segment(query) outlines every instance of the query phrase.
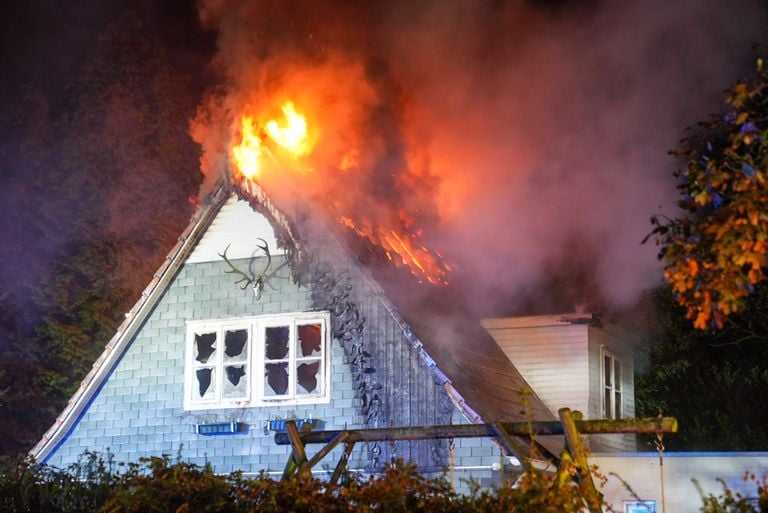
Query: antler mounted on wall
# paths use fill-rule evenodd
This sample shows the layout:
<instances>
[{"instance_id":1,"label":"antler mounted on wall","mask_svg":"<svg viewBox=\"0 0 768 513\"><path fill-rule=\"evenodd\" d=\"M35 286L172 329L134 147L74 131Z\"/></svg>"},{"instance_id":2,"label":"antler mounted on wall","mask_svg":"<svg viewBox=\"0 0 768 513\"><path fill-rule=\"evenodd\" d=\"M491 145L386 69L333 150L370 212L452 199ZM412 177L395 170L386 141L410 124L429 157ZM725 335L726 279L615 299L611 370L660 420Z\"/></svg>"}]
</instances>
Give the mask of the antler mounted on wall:
<instances>
[{"instance_id":1,"label":"antler mounted on wall","mask_svg":"<svg viewBox=\"0 0 768 513\"><path fill-rule=\"evenodd\" d=\"M268 274L272 261L272 259L267 242L264 239L258 238L264 244L256 246L267 256L267 263L263 270L257 275L254 270L254 264L257 257L255 254L250 260L248 266L248 274L239 269L227 258L226 253L230 246L228 245L223 254L218 254L229 265L230 270L224 272L230 274L235 274L241 276L240 280L235 281L235 284L243 283L240 289L244 290L250 286L252 287L256 300L260 299L263 291L266 280L272 276Z\"/></svg>"}]
</instances>

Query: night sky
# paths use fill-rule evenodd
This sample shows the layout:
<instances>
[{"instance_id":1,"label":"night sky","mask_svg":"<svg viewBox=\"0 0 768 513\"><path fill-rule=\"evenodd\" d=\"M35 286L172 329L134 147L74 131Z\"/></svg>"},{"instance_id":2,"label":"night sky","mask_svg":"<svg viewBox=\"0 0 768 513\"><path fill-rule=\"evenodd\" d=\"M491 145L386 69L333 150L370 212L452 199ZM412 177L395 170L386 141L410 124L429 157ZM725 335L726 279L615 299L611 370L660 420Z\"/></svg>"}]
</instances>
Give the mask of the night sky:
<instances>
[{"instance_id":1,"label":"night sky","mask_svg":"<svg viewBox=\"0 0 768 513\"><path fill-rule=\"evenodd\" d=\"M98 2L85 2L77 0L10 0L3 4L4 14L0 23L0 61L3 71L0 87L4 101L12 101L21 85L32 84L43 89L52 105L62 101L66 95L66 84L78 71L87 53L101 33L127 11L136 13L146 26L147 32L159 46L164 47L175 63L184 68L202 74L214 49L215 34L202 30L198 21L196 3L191 0L106 0Z\"/></svg>"},{"instance_id":2,"label":"night sky","mask_svg":"<svg viewBox=\"0 0 768 513\"><path fill-rule=\"evenodd\" d=\"M429 241L459 263L458 270L498 301L510 302L509 290L535 294L539 278L558 274L568 260L580 271L555 277L570 302L577 299L571 292L594 287L597 299L626 307L645 288L660 283L654 248L637 244L651 227L646 220L661 207L671 213L675 192L671 174L675 165L666 154L692 125L721 108L722 90L752 69L754 55L751 48L768 29L768 10L763 2L631 2L626 8L610 2L588 1L493 2L471 8L461 2L346 2L310 3L153 1L108 0L94 4L72 0L13 0L4 4L0 48L0 109L7 113L17 106L21 88L30 84L44 93L50 117L62 115L75 92L70 86L101 33L129 10L141 19L151 43L165 50L174 68L188 73L204 107L207 87L226 85L231 103L241 101L248 86L235 69L256 70L290 46L300 53L359 45L359 54L384 70L377 86L382 106L368 124L392 139L386 143L394 152L373 166L381 176L390 176L386 162L403 162L404 156L395 153L407 145L402 125L407 106L393 105L387 97L394 91L417 107L415 130L434 132L423 138L433 154L424 157L435 169L446 160L454 166L439 170L435 194L457 204L448 216L422 192L384 195L393 204L421 200ZM13 144L14 130L2 116L0 138ZM371 174L371 192L390 190ZM208 17L206 30L197 20L200 5ZM498 237L500 219L505 219L505 237ZM301 39L315 37L309 47ZM12 172L19 178L23 165ZM2 169L2 180L12 171Z\"/></svg>"}]
</instances>

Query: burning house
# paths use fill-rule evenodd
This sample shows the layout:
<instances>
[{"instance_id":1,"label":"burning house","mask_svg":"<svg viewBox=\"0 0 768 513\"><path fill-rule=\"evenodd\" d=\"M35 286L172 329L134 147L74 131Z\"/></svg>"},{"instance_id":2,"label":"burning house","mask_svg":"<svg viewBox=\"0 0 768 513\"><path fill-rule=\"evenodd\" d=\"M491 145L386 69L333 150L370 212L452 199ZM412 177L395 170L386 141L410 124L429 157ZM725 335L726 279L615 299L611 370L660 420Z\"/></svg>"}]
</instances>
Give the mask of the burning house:
<instances>
[{"instance_id":1,"label":"burning house","mask_svg":"<svg viewBox=\"0 0 768 513\"><path fill-rule=\"evenodd\" d=\"M482 291L496 287L510 294L532 288L544 268L573 264L568 244L576 237L580 247L598 248L591 264L608 299L623 303L657 273L653 248L636 248L647 228L647 217L670 190L664 153L677 134L669 117L687 118L677 105L706 77L712 49L702 52L708 58L670 58L659 51L674 35L684 50L688 41L711 42L709 23L690 23L691 14L707 13L701 6L657 1L653 6L601 3L600 15L577 17L572 25L524 3L376 2L277 2L204 0L199 3L203 22L221 31L214 65L223 81L202 103L190 131L203 150L201 167L205 175L201 207L51 429L30 452L38 460L64 467L86 451L110 451L122 462L165 453L224 472L281 472L292 450L273 441L291 419L311 429L372 428L554 419L561 406L580 410L587 419L634 417L634 365L629 337L604 319L584 313L479 319L474 303L482 299L454 281L451 261L434 248L449 246L473 257L470 272L482 275ZM489 438L358 444L347 468L372 473L395 457L416 463L426 473L452 468L458 479L471 476L490 482L515 461ZM655 455L625 455L636 448L631 435L599 435L588 438L600 464L620 475L638 471L633 487L645 497L657 497ZM659 97L678 81L680 61L692 67L676 96ZM644 16L677 21L680 31L641 22ZM678 479L679 504L690 504L694 489ZM678 459L681 476L704 467L695 460ZM541 451L559 452L563 441L541 438ZM616 509L628 493L617 485L611 495ZM707 466L712 477L724 467L714 458ZM431 229L449 218L441 238ZM705 31L687 38L688 29Z\"/></svg>"},{"instance_id":2,"label":"burning house","mask_svg":"<svg viewBox=\"0 0 768 513\"><path fill-rule=\"evenodd\" d=\"M236 79L249 85L210 98L191 127L204 152L201 165L208 177L203 204L57 421L32 451L35 458L59 466L75 461L83 451L111 451L118 460L131 461L143 456L179 453L187 462L212 464L216 471L277 472L285 465L291 449L275 445L273 437L291 419L316 429L391 427L554 419L560 406L580 408L588 419L634 415L632 347L598 319L588 314L489 320L483 328L461 286L451 283L451 264L432 248L424 231L448 204L434 199L443 196L416 146L405 152L402 99L385 67L363 64L333 50L320 58L267 59L254 71L246 67ZM447 468L486 479L509 463L508 455L487 438L453 442L440 440L366 444L351 455L349 469L374 473L394 457L412 461L427 473ZM634 439L628 435L592 437L592 450L634 450ZM541 439L540 452L558 453L563 442Z\"/></svg>"},{"instance_id":3,"label":"burning house","mask_svg":"<svg viewBox=\"0 0 768 513\"><path fill-rule=\"evenodd\" d=\"M76 460L86 450L112 452L118 460L132 461L143 456L179 453L183 459L197 464L211 463L216 471L281 471L291 448L275 445L274 434L285 429L285 420L293 419L318 429L336 429L554 419L561 406L580 408L590 418L633 416L631 350L594 316L584 314L487 320L484 327L467 315L460 294L447 285L441 271L428 280L423 264L410 267L380 246L347 227L337 231L326 226L323 216L301 201L280 210L257 184L240 173L219 184L187 228L56 423L31 452L38 459L61 467ZM373 473L394 457L412 461L426 472L441 472L450 465L459 477L475 476L489 480L511 460L489 439L472 439L454 445L445 440L369 444L358 448L350 459L350 469ZM593 450L632 450L635 442L627 434L592 438ZM401 244L400 250L408 256L416 251Z\"/></svg>"}]
</instances>

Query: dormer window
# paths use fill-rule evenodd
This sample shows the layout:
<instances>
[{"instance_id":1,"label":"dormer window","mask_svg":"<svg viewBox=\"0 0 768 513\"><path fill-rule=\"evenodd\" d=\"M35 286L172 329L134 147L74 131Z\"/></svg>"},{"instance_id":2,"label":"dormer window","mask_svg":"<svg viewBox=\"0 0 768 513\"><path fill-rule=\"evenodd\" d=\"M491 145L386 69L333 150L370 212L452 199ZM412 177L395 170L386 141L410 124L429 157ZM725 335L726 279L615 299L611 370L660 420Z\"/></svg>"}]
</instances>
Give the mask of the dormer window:
<instances>
[{"instance_id":1,"label":"dormer window","mask_svg":"<svg viewBox=\"0 0 768 513\"><path fill-rule=\"evenodd\" d=\"M189 322L187 328L187 347L184 408L190 410L274 405L279 404L306 404L327 402L329 398L329 314L312 312L253 317L233 320L203 321Z\"/></svg>"},{"instance_id":2,"label":"dormer window","mask_svg":"<svg viewBox=\"0 0 768 513\"><path fill-rule=\"evenodd\" d=\"M601 347L601 387L602 391L601 400L601 410L602 418L617 419L622 418L623 414L622 369L621 361L616 356L616 355L604 347Z\"/></svg>"}]
</instances>

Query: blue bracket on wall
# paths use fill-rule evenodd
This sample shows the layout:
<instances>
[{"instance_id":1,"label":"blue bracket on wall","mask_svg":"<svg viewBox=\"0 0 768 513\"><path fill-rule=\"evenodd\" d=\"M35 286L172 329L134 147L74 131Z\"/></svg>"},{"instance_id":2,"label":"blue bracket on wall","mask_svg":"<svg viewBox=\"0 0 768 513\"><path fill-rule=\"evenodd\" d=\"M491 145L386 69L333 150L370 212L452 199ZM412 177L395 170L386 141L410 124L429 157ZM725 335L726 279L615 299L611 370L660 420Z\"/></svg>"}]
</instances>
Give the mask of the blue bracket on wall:
<instances>
[{"instance_id":1,"label":"blue bracket on wall","mask_svg":"<svg viewBox=\"0 0 768 513\"><path fill-rule=\"evenodd\" d=\"M276 419L267 421L267 430L275 432L286 432L286 422L289 420L294 420L299 431L303 431L304 429L314 429L320 426L321 422L319 419ZM303 427L307 425L307 428Z\"/></svg>"},{"instance_id":2,"label":"blue bracket on wall","mask_svg":"<svg viewBox=\"0 0 768 513\"><path fill-rule=\"evenodd\" d=\"M225 435L230 434L247 433L247 425L242 422L229 422L225 423L203 424L194 424L195 433L206 436Z\"/></svg>"}]
</instances>

